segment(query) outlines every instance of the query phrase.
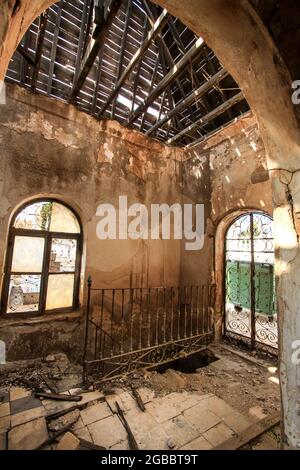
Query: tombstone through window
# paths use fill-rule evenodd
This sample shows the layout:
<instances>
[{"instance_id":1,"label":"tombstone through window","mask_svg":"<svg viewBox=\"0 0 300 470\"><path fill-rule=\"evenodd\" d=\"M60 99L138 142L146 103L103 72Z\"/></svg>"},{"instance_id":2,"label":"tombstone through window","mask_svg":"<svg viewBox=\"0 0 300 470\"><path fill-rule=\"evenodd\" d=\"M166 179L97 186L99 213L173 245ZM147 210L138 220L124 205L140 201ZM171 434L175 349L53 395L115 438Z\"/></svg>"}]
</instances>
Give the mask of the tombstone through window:
<instances>
[{"instance_id":1,"label":"tombstone through window","mask_svg":"<svg viewBox=\"0 0 300 470\"><path fill-rule=\"evenodd\" d=\"M32 315L62 311L73 311L78 305L78 299L81 253L82 239L81 227L77 216L72 210L56 200L46 200L34 201L25 206L14 216L10 230L7 254L5 280L3 290L2 313L12 315Z\"/></svg>"}]
</instances>

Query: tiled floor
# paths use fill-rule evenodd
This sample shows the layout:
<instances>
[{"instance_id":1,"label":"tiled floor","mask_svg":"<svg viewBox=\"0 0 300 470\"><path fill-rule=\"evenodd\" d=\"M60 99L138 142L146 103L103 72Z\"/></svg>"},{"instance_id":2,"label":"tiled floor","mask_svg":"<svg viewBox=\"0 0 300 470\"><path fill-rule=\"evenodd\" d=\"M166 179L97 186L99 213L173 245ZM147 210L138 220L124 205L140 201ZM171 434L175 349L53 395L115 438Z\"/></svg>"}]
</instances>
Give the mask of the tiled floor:
<instances>
[{"instance_id":1,"label":"tiled floor","mask_svg":"<svg viewBox=\"0 0 300 470\"><path fill-rule=\"evenodd\" d=\"M120 390L119 393L105 397L99 392L90 392L82 394L83 400L79 403L87 405L75 415L77 422L69 428L70 433L60 436L60 444L55 443L47 448L64 450L79 447L80 438L109 449L120 450L128 449L128 441L126 431L116 412L116 401L120 405L131 428L140 449L151 450L168 450L172 449L207 450L211 449L252 424L254 419L249 416L243 416L222 400L211 394L199 394L185 391L181 393L171 393L162 397L155 397L153 391L144 388L139 391L145 402L146 411L142 412L138 407L137 403L129 391ZM40 400L30 396L26 390L18 388L12 388L9 395L5 396L0 405L0 449L35 449L45 442L51 434L47 425L46 417L53 413L63 410L67 410L74 406L74 402L45 400ZM69 419L67 414L63 419Z\"/></svg>"}]
</instances>

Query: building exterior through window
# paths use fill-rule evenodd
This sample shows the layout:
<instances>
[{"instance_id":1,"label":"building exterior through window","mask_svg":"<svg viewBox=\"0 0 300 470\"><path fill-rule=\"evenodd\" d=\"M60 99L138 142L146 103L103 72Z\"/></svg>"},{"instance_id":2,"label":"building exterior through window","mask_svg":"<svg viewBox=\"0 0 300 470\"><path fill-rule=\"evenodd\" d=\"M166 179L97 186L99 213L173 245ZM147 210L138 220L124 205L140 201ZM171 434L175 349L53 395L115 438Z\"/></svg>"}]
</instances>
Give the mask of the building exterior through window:
<instances>
[{"instance_id":1,"label":"building exterior through window","mask_svg":"<svg viewBox=\"0 0 300 470\"><path fill-rule=\"evenodd\" d=\"M226 256L225 290L226 294L225 303L225 337L231 340L242 342L254 349L261 349L276 354L278 346L278 331L275 292L274 258L273 221L267 214L260 212L252 212L238 217L231 225L227 231L225 252Z\"/></svg>"},{"instance_id":2,"label":"building exterior through window","mask_svg":"<svg viewBox=\"0 0 300 470\"><path fill-rule=\"evenodd\" d=\"M56 200L45 199L35 201L25 206L15 214L10 229L6 261L6 269L3 287L2 314L7 315L40 315L45 313L73 311L78 305L82 236L81 226L77 216L72 210Z\"/></svg>"}]
</instances>

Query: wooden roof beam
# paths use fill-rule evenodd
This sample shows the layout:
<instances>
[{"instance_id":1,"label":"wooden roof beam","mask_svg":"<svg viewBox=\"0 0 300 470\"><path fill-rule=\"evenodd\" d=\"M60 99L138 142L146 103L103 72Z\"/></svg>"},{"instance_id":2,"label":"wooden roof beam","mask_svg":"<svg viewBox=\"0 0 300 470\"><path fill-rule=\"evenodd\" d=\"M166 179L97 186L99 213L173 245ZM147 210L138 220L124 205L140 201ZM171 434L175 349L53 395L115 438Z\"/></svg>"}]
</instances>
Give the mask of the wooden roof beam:
<instances>
[{"instance_id":1,"label":"wooden roof beam","mask_svg":"<svg viewBox=\"0 0 300 470\"><path fill-rule=\"evenodd\" d=\"M173 68L175 64L171 54L167 45L161 33L157 36L156 41L162 63L163 61L163 54L165 58L165 64L167 61L169 68ZM154 5L148 5L147 0L142 0L148 20L152 27L157 18L153 13ZM179 80L176 78L176 84L183 98L186 94ZM168 17L168 24L173 21L171 17ZM165 75L168 71L164 71Z\"/></svg>"},{"instance_id":2,"label":"wooden roof beam","mask_svg":"<svg viewBox=\"0 0 300 470\"><path fill-rule=\"evenodd\" d=\"M49 69L49 74L47 87L47 91L48 95L51 95L53 78L55 67L55 59L57 51L57 47L58 43L60 27L61 22L62 12L63 3L61 1L58 5L58 10L55 22L53 37L53 40L51 48L50 64Z\"/></svg>"},{"instance_id":3,"label":"wooden roof beam","mask_svg":"<svg viewBox=\"0 0 300 470\"><path fill-rule=\"evenodd\" d=\"M133 57L130 62L113 89L106 102L99 111L98 116L103 115L106 110L119 91L125 81L135 66L141 58L152 42L159 33L162 28L164 27L167 22L168 14L167 10L163 10L163 11L151 30L147 35L146 39L137 51Z\"/></svg>"},{"instance_id":4,"label":"wooden roof beam","mask_svg":"<svg viewBox=\"0 0 300 470\"><path fill-rule=\"evenodd\" d=\"M36 64L36 60L20 43L17 48L17 50L21 55L29 64L30 66L34 67Z\"/></svg>"},{"instance_id":5,"label":"wooden roof beam","mask_svg":"<svg viewBox=\"0 0 300 470\"><path fill-rule=\"evenodd\" d=\"M200 127L207 123L212 119L227 111L229 109L236 104L244 100L244 96L242 92L239 92L231 98L204 116L199 119L195 122L180 132L170 139L168 140L168 144L172 144L180 138L190 132L195 131ZM192 143L196 145L196 141ZM200 141L203 138L201 137Z\"/></svg>"},{"instance_id":6,"label":"wooden roof beam","mask_svg":"<svg viewBox=\"0 0 300 470\"><path fill-rule=\"evenodd\" d=\"M48 18L47 13L43 13L40 17L39 24L39 29L37 37L37 45L35 58L35 62L33 70L31 85L31 89L34 93L37 84L40 66L43 50L45 35L46 34L47 22Z\"/></svg>"},{"instance_id":7,"label":"wooden roof beam","mask_svg":"<svg viewBox=\"0 0 300 470\"><path fill-rule=\"evenodd\" d=\"M156 87L136 110L132 115L128 121L128 125L130 125L139 117L141 113L148 108L163 91L185 70L186 64L194 58L199 52L204 43L203 39L199 38L196 42L186 54L186 55L182 57Z\"/></svg>"},{"instance_id":8,"label":"wooden roof beam","mask_svg":"<svg viewBox=\"0 0 300 470\"><path fill-rule=\"evenodd\" d=\"M107 32L112 24L114 18L121 4L121 0L112 0L112 1L105 15L104 24L96 38L92 38L89 45L87 49L87 53L83 59L78 76L77 80L74 84L68 100L71 104L75 102L76 97L81 89L92 67L103 43Z\"/></svg>"},{"instance_id":9,"label":"wooden roof beam","mask_svg":"<svg viewBox=\"0 0 300 470\"><path fill-rule=\"evenodd\" d=\"M210 79L204 83L198 88L191 93L187 98L182 101L172 110L160 120L152 127L148 130L146 134L149 135L153 134L156 130L164 126L169 120L195 102L201 99L202 96L211 89L214 85L218 83L226 77L229 73L223 68Z\"/></svg>"},{"instance_id":10,"label":"wooden roof beam","mask_svg":"<svg viewBox=\"0 0 300 470\"><path fill-rule=\"evenodd\" d=\"M126 17L124 27L123 37L122 38L120 52L119 57L119 61L116 75L116 79L115 86L116 86L121 75L122 67L123 67L124 55L126 47L128 29L129 25L130 18L132 13L133 5L133 0L128 0L127 4L126 13ZM116 101L115 99L112 106L112 110L111 115L113 119L114 117L115 109L116 105Z\"/></svg>"}]
</instances>

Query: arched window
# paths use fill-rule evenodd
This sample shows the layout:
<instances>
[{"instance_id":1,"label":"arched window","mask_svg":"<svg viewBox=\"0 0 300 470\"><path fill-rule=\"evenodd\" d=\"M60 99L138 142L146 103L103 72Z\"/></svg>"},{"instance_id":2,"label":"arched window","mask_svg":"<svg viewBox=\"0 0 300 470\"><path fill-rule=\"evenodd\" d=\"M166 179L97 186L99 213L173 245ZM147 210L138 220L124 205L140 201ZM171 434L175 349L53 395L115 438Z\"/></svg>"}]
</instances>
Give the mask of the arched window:
<instances>
[{"instance_id":1,"label":"arched window","mask_svg":"<svg viewBox=\"0 0 300 470\"><path fill-rule=\"evenodd\" d=\"M35 315L47 313L72 311L78 306L80 269L82 240L82 232L78 218L72 210L56 200L36 200L27 205L17 212L12 221L9 236L2 300L2 313L12 315Z\"/></svg>"}]
</instances>

